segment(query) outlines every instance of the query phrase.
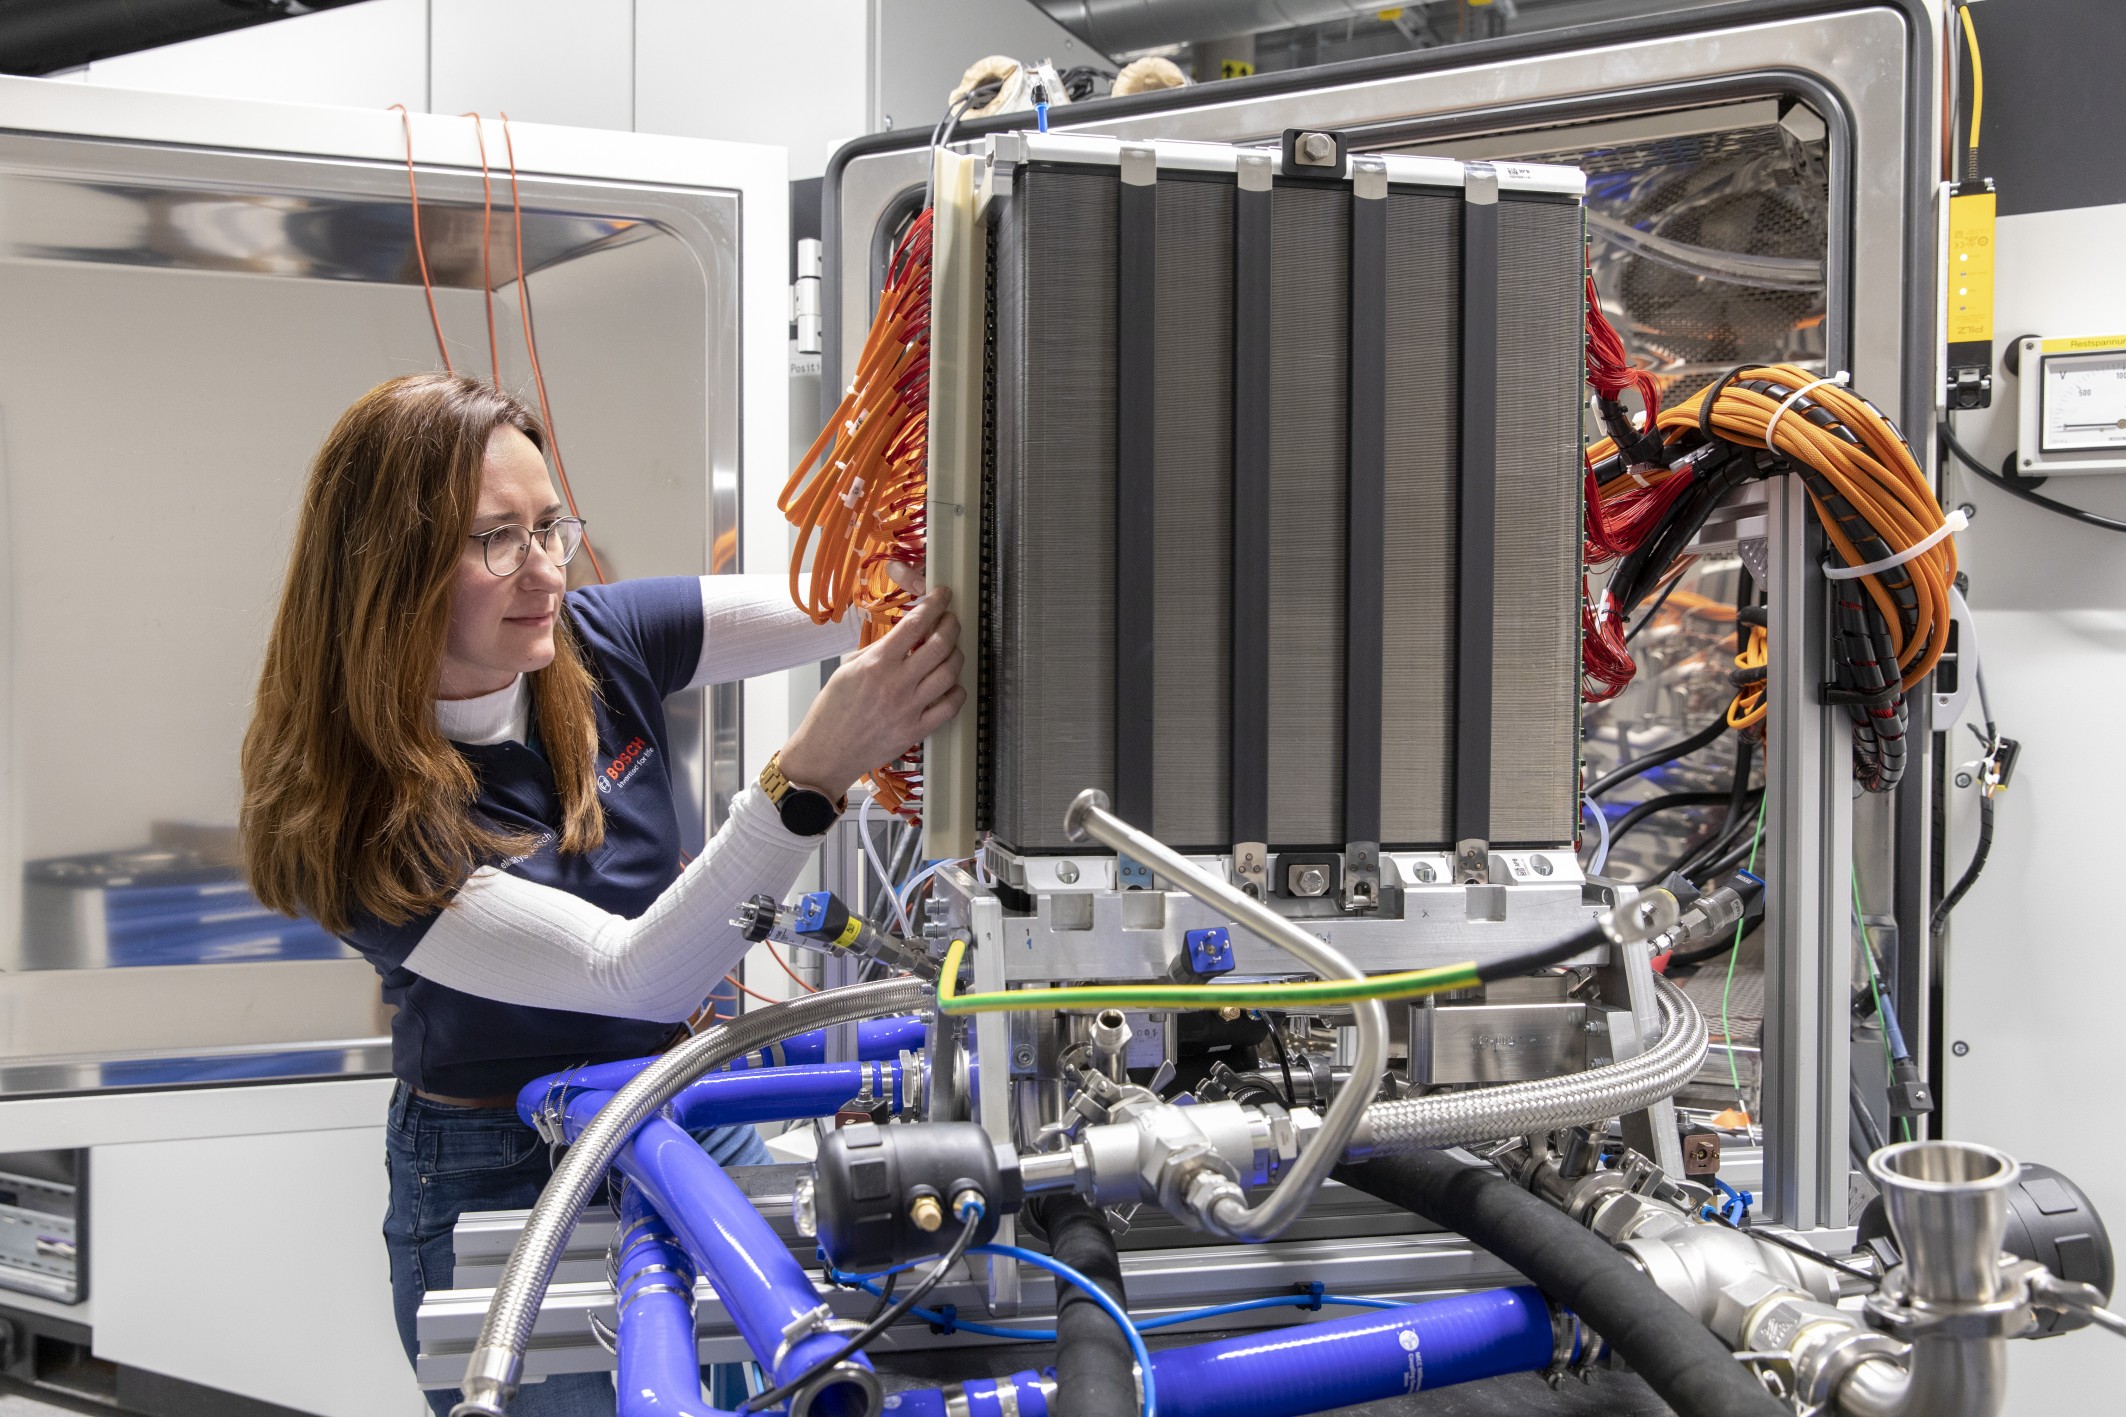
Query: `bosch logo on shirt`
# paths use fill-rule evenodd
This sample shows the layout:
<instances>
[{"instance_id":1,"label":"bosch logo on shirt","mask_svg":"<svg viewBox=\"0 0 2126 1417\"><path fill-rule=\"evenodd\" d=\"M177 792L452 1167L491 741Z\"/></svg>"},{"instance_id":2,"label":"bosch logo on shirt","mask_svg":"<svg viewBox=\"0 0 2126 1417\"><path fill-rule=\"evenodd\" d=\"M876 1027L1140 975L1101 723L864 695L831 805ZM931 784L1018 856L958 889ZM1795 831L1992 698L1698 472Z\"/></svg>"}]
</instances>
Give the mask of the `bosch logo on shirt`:
<instances>
[{"instance_id":1,"label":"bosch logo on shirt","mask_svg":"<svg viewBox=\"0 0 2126 1417\"><path fill-rule=\"evenodd\" d=\"M643 736L636 736L612 758L596 780L600 793L609 793L631 781L647 760L654 755L655 749Z\"/></svg>"}]
</instances>

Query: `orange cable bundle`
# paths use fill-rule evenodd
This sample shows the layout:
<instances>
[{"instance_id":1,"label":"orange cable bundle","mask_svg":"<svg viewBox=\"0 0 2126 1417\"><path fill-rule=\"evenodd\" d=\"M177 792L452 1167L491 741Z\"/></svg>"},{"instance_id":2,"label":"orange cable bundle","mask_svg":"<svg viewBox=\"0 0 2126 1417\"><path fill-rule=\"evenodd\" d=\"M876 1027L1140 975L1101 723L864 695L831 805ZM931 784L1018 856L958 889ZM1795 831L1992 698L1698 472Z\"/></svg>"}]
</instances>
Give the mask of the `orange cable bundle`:
<instances>
[{"instance_id":1,"label":"orange cable bundle","mask_svg":"<svg viewBox=\"0 0 2126 1417\"><path fill-rule=\"evenodd\" d=\"M910 226L894 255L855 377L834 415L785 485L778 506L799 532L791 561L791 597L816 623L839 622L853 606L864 616L860 644L871 645L906 613L914 599L886 576L889 560L921 565L925 559L933 213L926 208ZM881 805L913 821L920 814L920 746L899 762L875 768L869 777ZM809 595L799 580L810 558Z\"/></svg>"}]
</instances>

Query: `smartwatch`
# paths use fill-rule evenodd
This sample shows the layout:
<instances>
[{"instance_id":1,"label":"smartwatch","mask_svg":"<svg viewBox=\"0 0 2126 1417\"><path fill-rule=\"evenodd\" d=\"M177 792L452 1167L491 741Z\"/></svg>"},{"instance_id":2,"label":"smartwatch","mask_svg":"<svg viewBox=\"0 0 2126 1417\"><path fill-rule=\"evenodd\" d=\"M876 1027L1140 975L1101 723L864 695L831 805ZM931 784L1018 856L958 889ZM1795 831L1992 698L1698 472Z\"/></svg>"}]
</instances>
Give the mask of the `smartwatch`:
<instances>
[{"instance_id":1,"label":"smartwatch","mask_svg":"<svg viewBox=\"0 0 2126 1417\"><path fill-rule=\"evenodd\" d=\"M786 829L799 837L821 837L836 823L847 804L846 794L838 802L813 788L793 783L783 772L778 752L771 757L761 771L759 782L770 803L775 806Z\"/></svg>"}]
</instances>

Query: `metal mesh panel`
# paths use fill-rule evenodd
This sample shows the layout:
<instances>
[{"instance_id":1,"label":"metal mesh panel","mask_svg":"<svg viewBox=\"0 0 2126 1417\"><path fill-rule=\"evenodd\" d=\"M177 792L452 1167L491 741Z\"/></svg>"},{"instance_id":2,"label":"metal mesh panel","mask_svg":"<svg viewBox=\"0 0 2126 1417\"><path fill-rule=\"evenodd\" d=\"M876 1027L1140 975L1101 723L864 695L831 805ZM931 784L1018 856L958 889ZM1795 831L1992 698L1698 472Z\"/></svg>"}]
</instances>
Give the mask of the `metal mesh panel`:
<instances>
[{"instance_id":1,"label":"metal mesh panel","mask_svg":"<svg viewBox=\"0 0 2126 1417\"><path fill-rule=\"evenodd\" d=\"M1031 850L1065 847L1062 818L1071 797L1088 786L1110 786L1113 772L1116 191L1115 173L1029 169L998 223L998 430L996 612L991 616L994 720L995 829L1003 840Z\"/></svg>"},{"instance_id":2,"label":"metal mesh panel","mask_svg":"<svg viewBox=\"0 0 2126 1417\"><path fill-rule=\"evenodd\" d=\"M1169 177L1159 182L1156 443L1156 691L1153 831L1171 844L1213 850L1228 843L1230 815L1228 690L1231 670L1233 185Z\"/></svg>"},{"instance_id":3,"label":"metal mesh panel","mask_svg":"<svg viewBox=\"0 0 2126 1417\"><path fill-rule=\"evenodd\" d=\"M1828 242L1828 172L1821 142L1802 143L1778 124L1546 153L1531 160L1582 167L1590 176L1588 207L1657 237L1714 252L1823 261ZM1825 289L1821 280L1798 288L1777 288L1731 281L1637 254L1598 228L1592 234L1593 264L1599 288L1634 360L1658 372L1664 403L1678 404L1738 362L1818 363L1824 356Z\"/></svg>"},{"instance_id":4,"label":"metal mesh panel","mask_svg":"<svg viewBox=\"0 0 2126 1417\"><path fill-rule=\"evenodd\" d=\"M1272 487L1270 659L1270 837L1274 847L1342 845L1345 545L1349 337L1349 192L1347 188L1281 185L1274 191L1270 458Z\"/></svg>"},{"instance_id":5,"label":"metal mesh panel","mask_svg":"<svg viewBox=\"0 0 2126 1417\"><path fill-rule=\"evenodd\" d=\"M1383 675L1382 832L1386 844L1430 847L1450 843L1453 742L1456 473L1461 295L1460 193L1392 190L1388 200L1388 310Z\"/></svg>"},{"instance_id":6,"label":"metal mesh panel","mask_svg":"<svg viewBox=\"0 0 2126 1417\"><path fill-rule=\"evenodd\" d=\"M1581 212L1575 204L1507 199L1500 202L1499 381L1497 559L1494 578L1493 841L1549 845L1573 839L1576 804L1579 625L1575 609L1580 537L1579 391L1582 379Z\"/></svg>"}]
</instances>

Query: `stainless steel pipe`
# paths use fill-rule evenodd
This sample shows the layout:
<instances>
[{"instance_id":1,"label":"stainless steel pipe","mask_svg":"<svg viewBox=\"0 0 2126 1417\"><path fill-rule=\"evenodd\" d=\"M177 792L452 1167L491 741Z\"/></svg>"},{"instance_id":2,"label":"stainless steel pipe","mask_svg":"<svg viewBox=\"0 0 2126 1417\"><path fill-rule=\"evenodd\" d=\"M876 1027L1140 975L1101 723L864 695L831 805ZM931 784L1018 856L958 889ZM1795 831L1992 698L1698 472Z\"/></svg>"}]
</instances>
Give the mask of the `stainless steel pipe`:
<instances>
[{"instance_id":1,"label":"stainless steel pipe","mask_svg":"<svg viewBox=\"0 0 2126 1417\"><path fill-rule=\"evenodd\" d=\"M1869 1158L1869 1169L1883 1196L1887 1214L1904 1258L1905 1300L1916 1313L1929 1318L1975 1315L2007 1298L2001 1264L2009 1188L2017 1179L2020 1164L2000 1151L1968 1143L1922 1140L1884 1148ZM1998 1331L1973 1337L1925 1329L1915 1333L1905 1368L1877 1359L1861 1362L1836 1390L1836 1405L1850 1417L1995 1417L2005 1401L2007 1339Z\"/></svg>"},{"instance_id":2,"label":"stainless steel pipe","mask_svg":"<svg viewBox=\"0 0 2126 1417\"><path fill-rule=\"evenodd\" d=\"M532 1210L505 1265L461 1384L462 1399L452 1410L452 1417L502 1417L521 1379L523 1354L557 1262L587 1203L621 1146L637 1127L698 1076L742 1056L808 1030L921 1009L933 1003L933 984L921 978L895 978L803 997L754 1011L695 1035L652 1063L613 1096L565 1153Z\"/></svg>"},{"instance_id":3,"label":"stainless steel pipe","mask_svg":"<svg viewBox=\"0 0 2126 1417\"><path fill-rule=\"evenodd\" d=\"M1681 989L1657 976L1655 983L1664 1028L1657 1041L1641 1055L1560 1077L1377 1103L1366 1110L1359 1155L1441 1147L1560 1129L1636 1112L1676 1094L1697 1073L1708 1051L1708 1029L1700 1011Z\"/></svg>"},{"instance_id":4,"label":"stainless steel pipe","mask_svg":"<svg viewBox=\"0 0 2126 1417\"><path fill-rule=\"evenodd\" d=\"M1236 1188L1213 1203L1207 1219L1232 1238L1254 1242L1272 1240L1304 1212L1320 1184L1343 1158L1385 1076L1389 1027L1381 1003L1367 999L1352 1005L1357 1035L1350 1079L1331 1102L1316 1142L1302 1153L1260 1205L1249 1207ZM1076 797L1065 815L1065 827L1073 841L1090 838L1142 864L1260 938L1286 952L1321 979L1357 979L1363 973L1334 948L1220 878L1208 874L1161 841L1110 813L1107 795L1090 788Z\"/></svg>"}]
</instances>

